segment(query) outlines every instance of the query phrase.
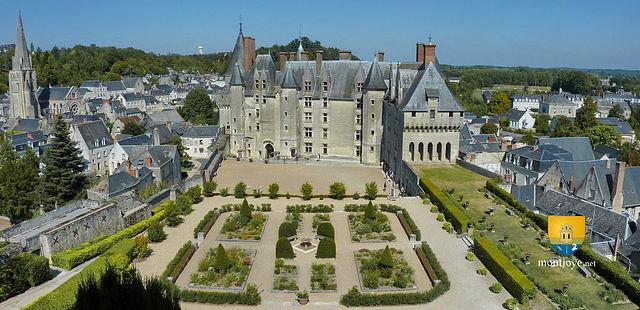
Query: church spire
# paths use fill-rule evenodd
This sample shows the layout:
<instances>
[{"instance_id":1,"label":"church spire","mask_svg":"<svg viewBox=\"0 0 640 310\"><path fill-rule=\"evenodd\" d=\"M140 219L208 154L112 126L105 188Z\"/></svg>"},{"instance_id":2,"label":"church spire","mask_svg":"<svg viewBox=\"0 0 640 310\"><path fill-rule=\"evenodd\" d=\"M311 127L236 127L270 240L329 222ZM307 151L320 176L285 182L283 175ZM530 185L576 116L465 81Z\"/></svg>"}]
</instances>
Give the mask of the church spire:
<instances>
[{"instance_id":1,"label":"church spire","mask_svg":"<svg viewBox=\"0 0 640 310\"><path fill-rule=\"evenodd\" d=\"M27 48L24 32L22 19L20 11L18 17L15 52L12 65L14 70L31 69L31 60L29 52Z\"/></svg>"}]
</instances>

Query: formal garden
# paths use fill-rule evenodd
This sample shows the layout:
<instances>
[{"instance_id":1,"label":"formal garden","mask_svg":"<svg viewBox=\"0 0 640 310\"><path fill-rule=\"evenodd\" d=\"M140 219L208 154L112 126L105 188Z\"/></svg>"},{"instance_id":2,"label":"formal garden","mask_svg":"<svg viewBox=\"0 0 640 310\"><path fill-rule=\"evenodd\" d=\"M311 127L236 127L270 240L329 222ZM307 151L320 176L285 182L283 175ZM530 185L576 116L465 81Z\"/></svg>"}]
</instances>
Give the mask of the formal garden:
<instances>
[{"instance_id":1,"label":"formal garden","mask_svg":"<svg viewBox=\"0 0 640 310\"><path fill-rule=\"evenodd\" d=\"M240 207L239 211L229 216L222 228L221 233L221 240L260 240L267 217L263 212L254 212L245 199Z\"/></svg>"},{"instance_id":2,"label":"formal garden","mask_svg":"<svg viewBox=\"0 0 640 310\"><path fill-rule=\"evenodd\" d=\"M253 260L255 255L255 251L243 249L235 247L227 249L220 243L216 249L210 249L205 259L199 262L198 267L198 272L191 275L191 283L197 286L232 288L242 288L244 285L253 264Z\"/></svg>"},{"instance_id":3,"label":"formal garden","mask_svg":"<svg viewBox=\"0 0 640 310\"><path fill-rule=\"evenodd\" d=\"M319 292L336 291L337 287L335 266L331 263L321 263L315 262L312 264L311 287L311 292Z\"/></svg>"},{"instance_id":4,"label":"formal garden","mask_svg":"<svg viewBox=\"0 0 640 310\"><path fill-rule=\"evenodd\" d=\"M376 208L371 202L363 208L365 209L359 207L345 208L346 211L357 211L349 215L349 228L351 235L351 240L359 242L371 242L392 241L396 239L396 237L391 230L389 219L386 214L376 209Z\"/></svg>"},{"instance_id":5,"label":"formal garden","mask_svg":"<svg viewBox=\"0 0 640 310\"><path fill-rule=\"evenodd\" d=\"M388 246L381 250L374 250L362 249L355 253L360 277L363 290L378 290L382 291L389 290L394 290L415 289L414 271L405 260L402 251Z\"/></svg>"},{"instance_id":6,"label":"formal garden","mask_svg":"<svg viewBox=\"0 0 640 310\"><path fill-rule=\"evenodd\" d=\"M299 288L297 284L298 279L298 271L297 266L291 263L291 261L286 261L282 258L278 258L275 262L274 267L274 276L273 289L276 291L289 291L296 292Z\"/></svg>"}]
</instances>

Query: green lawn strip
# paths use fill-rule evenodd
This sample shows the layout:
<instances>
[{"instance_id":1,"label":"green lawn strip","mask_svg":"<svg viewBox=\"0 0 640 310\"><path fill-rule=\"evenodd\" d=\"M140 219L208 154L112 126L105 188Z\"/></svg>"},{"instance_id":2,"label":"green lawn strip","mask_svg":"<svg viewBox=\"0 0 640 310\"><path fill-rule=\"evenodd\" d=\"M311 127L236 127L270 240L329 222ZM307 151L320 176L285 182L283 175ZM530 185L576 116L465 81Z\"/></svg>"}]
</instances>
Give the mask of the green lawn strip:
<instances>
[{"instance_id":1,"label":"green lawn strip","mask_svg":"<svg viewBox=\"0 0 640 310\"><path fill-rule=\"evenodd\" d=\"M102 273L110 257L116 254L127 254L132 248L134 244L132 239L123 239L104 253L98 257L77 274L72 277L67 281L52 291L36 300L22 309L31 310L40 310L68 309L72 308L75 302L76 292L78 287L85 277L96 276Z\"/></svg>"},{"instance_id":2,"label":"green lawn strip","mask_svg":"<svg viewBox=\"0 0 640 310\"><path fill-rule=\"evenodd\" d=\"M539 288L544 287L552 290L561 288L566 283L570 284L567 293L567 297L559 296L568 300L581 300L586 308L593 309L613 308L622 309L630 309L635 308L631 303L614 305L607 303L597 294L605 289L595 278L585 278L576 270L569 268L538 267L538 260L545 260L558 255L552 250L541 247L536 239L539 235L537 230L523 228L519 217L508 215L505 211L507 207L501 203L484 197L484 192L477 190L484 187L488 179L458 166L446 167L424 168L421 173L442 188L455 188L454 198L463 195L465 200L471 201L470 207L465 210L468 215L476 223L486 215L487 223L495 223L495 232L484 232L487 237L496 244L508 234L508 243L517 245L525 253L531 254L531 265L517 264ZM545 298L535 298L534 302L541 301L545 304L539 306L546 308L551 306ZM490 206L495 207L496 211L493 215L489 216L484 213Z\"/></svg>"}]
</instances>

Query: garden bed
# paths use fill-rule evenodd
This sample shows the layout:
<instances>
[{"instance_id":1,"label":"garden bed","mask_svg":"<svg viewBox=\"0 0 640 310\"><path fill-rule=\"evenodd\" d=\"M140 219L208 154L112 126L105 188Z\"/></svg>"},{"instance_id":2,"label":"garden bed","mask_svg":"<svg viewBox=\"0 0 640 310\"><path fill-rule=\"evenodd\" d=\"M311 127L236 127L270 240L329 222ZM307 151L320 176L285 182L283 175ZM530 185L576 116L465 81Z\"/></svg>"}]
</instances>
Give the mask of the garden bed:
<instances>
[{"instance_id":1,"label":"garden bed","mask_svg":"<svg viewBox=\"0 0 640 310\"><path fill-rule=\"evenodd\" d=\"M253 249L241 249L237 247L233 247L225 250L226 255L219 255L219 249L211 249L204 259L198 263L198 271L192 274L190 281L189 288L219 290L217 289L234 290L242 290L244 287L252 266L257 251ZM221 266L220 261L220 256L226 256L226 266Z\"/></svg>"},{"instance_id":2,"label":"garden bed","mask_svg":"<svg viewBox=\"0 0 640 310\"><path fill-rule=\"evenodd\" d=\"M279 292L297 292L299 289L297 282L298 274L298 270L296 265L286 264L290 262L280 258L276 259L274 269L274 277L273 290Z\"/></svg>"},{"instance_id":3,"label":"garden bed","mask_svg":"<svg viewBox=\"0 0 640 310\"><path fill-rule=\"evenodd\" d=\"M351 236L351 240L357 242L384 242L396 240L396 236L392 232L389 218L383 213L379 211L373 211L369 212L365 211L366 212L361 212L349 214L348 218L349 224L349 228Z\"/></svg>"},{"instance_id":4,"label":"garden bed","mask_svg":"<svg viewBox=\"0 0 640 310\"><path fill-rule=\"evenodd\" d=\"M330 222L331 219L330 214L322 213L318 213L313 216L312 225L312 227L315 231L317 228L319 224L323 222Z\"/></svg>"},{"instance_id":5,"label":"garden bed","mask_svg":"<svg viewBox=\"0 0 640 310\"><path fill-rule=\"evenodd\" d=\"M337 284L335 270L335 266L330 263L320 263L314 262L312 265L312 270L310 288L311 286L311 292L315 293L332 292L337 292Z\"/></svg>"},{"instance_id":6,"label":"garden bed","mask_svg":"<svg viewBox=\"0 0 640 310\"><path fill-rule=\"evenodd\" d=\"M400 291L413 290L417 289L414 276L414 272L405 259L401 250L386 247L384 250L374 250L362 249L354 253L360 283L363 291ZM384 251L388 251L387 255Z\"/></svg>"},{"instance_id":7,"label":"garden bed","mask_svg":"<svg viewBox=\"0 0 640 310\"><path fill-rule=\"evenodd\" d=\"M221 233L217 239L221 241L260 241L268 218L268 216L263 213L258 212L252 213L250 218L244 215L240 212L236 212L228 217L221 230Z\"/></svg>"}]
</instances>

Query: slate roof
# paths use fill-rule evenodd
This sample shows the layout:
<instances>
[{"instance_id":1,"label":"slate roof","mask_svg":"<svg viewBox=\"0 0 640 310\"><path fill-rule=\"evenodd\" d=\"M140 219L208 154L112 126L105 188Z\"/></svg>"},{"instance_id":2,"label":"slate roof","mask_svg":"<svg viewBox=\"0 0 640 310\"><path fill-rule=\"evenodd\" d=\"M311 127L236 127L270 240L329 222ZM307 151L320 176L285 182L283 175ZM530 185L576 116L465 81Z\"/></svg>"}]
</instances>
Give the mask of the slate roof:
<instances>
[{"instance_id":1,"label":"slate roof","mask_svg":"<svg viewBox=\"0 0 640 310\"><path fill-rule=\"evenodd\" d=\"M175 109L169 109L165 110L152 113L147 115L153 122L184 122L184 120Z\"/></svg>"},{"instance_id":2,"label":"slate roof","mask_svg":"<svg viewBox=\"0 0 640 310\"><path fill-rule=\"evenodd\" d=\"M37 119L23 118L19 119L16 119L14 124L10 124L10 128L13 130L21 132L31 132L35 131L39 129L39 120Z\"/></svg>"},{"instance_id":3,"label":"slate roof","mask_svg":"<svg viewBox=\"0 0 640 310\"><path fill-rule=\"evenodd\" d=\"M122 81L107 81L106 84L107 90L110 91L125 91L126 89Z\"/></svg>"},{"instance_id":4,"label":"slate roof","mask_svg":"<svg viewBox=\"0 0 640 310\"><path fill-rule=\"evenodd\" d=\"M616 149L609 146L603 145L598 145L597 147L596 145L594 152L594 156L598 159L602 158L605 154L607 157L611 159L615 159L619 158L620 154L619 150Z\"/></svg>"},{"instance_id":5,"label":"slate roof","mask_svg":"<svg viewBox=\"0 0 640 310\"><path fill-rule=\"evenodd\" d=\"M100 81L98 80L87 80L83 82L80 87L85 88L94 88L101 87L102 85Z\"/></svg>"},{"instance_id":6,"label":"slate roof","mask_svg":"<svg viewBox=\"0 0 640 310\"><path fill-rule=\"evenodd\" d=\"M139 181L139 179L130 175L127 171L120 171L108 176L108 194L110 195L121 192L126 191L136 186Z\"/></svg>"},{"instance_id":7,"label":"slate roof","mask_svg":"<svg viewBox=\"0 0 640 310\"><path fill-rule=\"evenodd\" d=\"M244 62L245 54L244 47L245 49L244 42L244 36L241 28L237 37L235 45L230 58L228 67L226 71L226 76L231 76L234 69L235 64L238 63L242 67L244 67Z\"/></svg>"},{"instance_id":8,"label":"slate roof","mask_svg":"<svg viewBox=\"0 0 640 310\"><path fill-rule=\"evenodd\" d=\"M515 94L508 97L513 101L520 100L520 101L524 100L529 101L542 101L543 97L542 95L530 94Z\"/></svg>"},{"instance_id":9,"label":"slate roof","mask_svg":"<svg viewBox=\"0 0 640 310\"><path fill-rule=\"evenodd\" d=\"M563 137L559 138L538 138L538 145L546 145L544 144L554 145L566 150L572 154L573 160L591 160L595 159L590 141L588 137Z\"/></svg>"},{"instance_id":10,"label":"slate roof","mask_svg":"<svg viewBox=\"0 0 640 310\"><path fill-rule=\"evenodd\" d=\"M600 124L613 127L617 133L631 135L629 134L634 134L635 132L629 123L625 121L622 121L616 118L610 117L606 117L608 118L598 118L597 120Z\"/></svg>"},{"instance_id":11,"label":"slate roof","mask_svg":"<svg viewBox=\"0 0 640 310\"><path fill-rule=\"evenodd\" d=\"M567 181L573 176L576 183L575 188L584 186L582 183L586 181L585 179L592 169L594 170L604 201L611 201L610 188L612 188L614 168L607 168L608 162L607 160L592 160L588 161L558 161L558 165L562 174Z\"/></svg>"},{"instance_id":12,"label":"slate roof","mask_svg":"<svg viewBox=\"0 0 640 310\"><path fill-rule=\"evenodd\" d=\"M414 111L427 112L429 109L426 101L427 89L432 90L438 90L438 111L450 111L454 112L463 111L462 107L451 93L436 66L433 62L430 62L425 70L419 70L410 88L404 95L400 107L403 111L412 112Z\"/></svg>"},{"instance_id":13,"label":"slate roof","mask_svg":"<svg viewBox=\"0 0 640 310\"><path fill-rule=\"evenodd\" d=\"M103 121L94 121L76 125L76 129L87 146L89 150L90 150L106 146L113 145L113 140L108 130ZM97 147L95 144L96 141L100 141ZM103 146L102 141L106 141Z\"/></svg>"},{"instance_id":14,"label":"slate roof","mask_svg":"<svg viewBox=\"0 0 640 310\"><path fill-rule=\"evenodd\" d=\"M71 90L71 87L42 87L38 89L37 96L39 102L47 102L53 100L65 100L65 99Z\"/></svg>"},{"instance_id":15,"label":"slate roof","mask_svg":"<svg viewBox=\"0 0 640 310\"><path fill-rule=\"evenodd\" d=\"M174 134L171 129L166 126L166 124L162 124L158 125L150 126L148 130L150 133L153 142L153 138L155 134L155 133L154 129L158 129L158 132L160 136L160 143L163 144L168 143L168 142L174 135Z\"/></svg>"},{"instance_id":16,"label":"slate roof","mask_svg":"<svg viewBox=\"0 0 640 310\"><path fill-rule=\"evenodd\" d=\"M129 145L148 145L152 144L152 141L150 137L146 134L140 134L142 135L133 136L120 140L117 141L118 144L122 146Z\"/></svg>"},{"instance_id":17,"label":"slate roof","mask_svg":"<svg viewBox=\"0 0 640 310\"><path fill-rule=\"evenodd\" d=\"M281 88L286 89L300 89L298 82L295 77L291 68L291 66L287 65L285 71L281 84L280 83ZM232 80L233 82L233 77Z\"/></svg>"},{"instance_id":18,"label":"slate roof","mask_svg":"<svg viewBox=\"0 0 640 310\"><path fill-rule=\"evenodd\" d=\"M640 206L640 167L625 167L625 174L623 186L623 207Z\"/></svg>"},{"instance_id":19,"label":"slate roof","mask_svg":"<svg viewBox=\"0 0 640 310\"><path fill-rule=\"evenodd\" d=\"M241 86L245 83L244 82L242 71L238 63L237 62L234 66L229 84L233 86Z\"/></svg>"},{"instance_id":20,"label":"slate roof","mask_svg":"<svg viewBox=\"0 0 640 310\"><path fill-rule=\"evenodd\" d=\"M122 80L122 82L126 88L135 88L136 86L136 82L141 78L137 77L123 77Z\"/></svg>"},{"instance_id":21,"label":"slate roof","mask_svg":"<svg viewBox=\"0 0 640 310\"><path fill-rule=\"evenodd\" d=\"M169 93L174 89L169 85L163 84L159 84L161 85L156 85L157 90L163 91Z\"/></svg>"},{"instance_id":22,"label":"slate roof","mask_svg":"<svg viewBox=\"0 0 640 310\"><path fill-rule=\"evenodd\" d=\"M276 67L270 55L257 55L253 68L250 71L246 72L243 80L245 83L245 94L252 94L255 87L253 80L266 80L267 86L265 93L268 95L275 95L275 87L278 82ZM240 61L238 66L242 68Z\"/></svg>"},{"instance_id":23,"label":"slate roof","mask_svg":"<svg viewBox=\"0 0 640 310\"><path fill-rule=\"evenodd\" d=\"M528 112L516 109L510 109L510 110L506 112L503 116L507 118L511 121L517 122Z\"/></svg>"},{"instance_id":24,"label":"slate roof","mask_svg":"<svg viewBox=\"0 0 640 310\"><path fill-rule=\"evenodd\" d=\"M372 63L364 84L364 89L369 90L386 90L387 88L384 78L376 57L375 57Z\"/></svg>"},{"instance_id":25,"label":"slate roof","mask_svg":"<svg viewBox=\"0 0 640 310\"><path fill-rule=\"evenodd\" d=\"M219 131L219 126L215 125L211 125L209 126L196 126L192 127L185 132L187 133L184 133L183 137L188 138L213 138L217 136Z\"/></svg>"},{"instance_id":26,"label":"slate roof","mask_svg":"<svg viewBox=\"0 0 640 310\"><path fill-rule=\"evenodd\" d=\"M576 105L568 99L568 98L561 94L554 94L552 95L551 95L542 102L543 103L550 105L573 106Z\"/></svg>"}]
</instances>

